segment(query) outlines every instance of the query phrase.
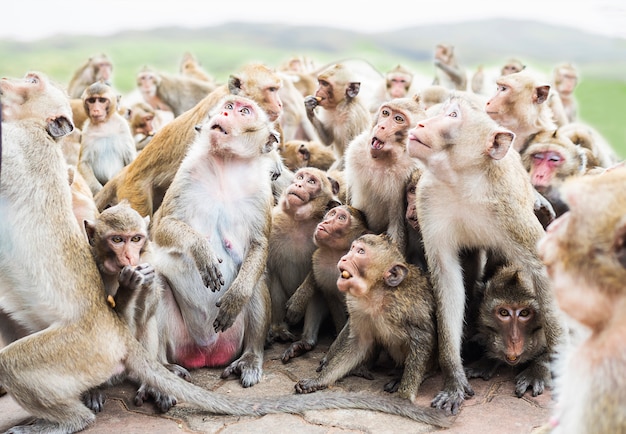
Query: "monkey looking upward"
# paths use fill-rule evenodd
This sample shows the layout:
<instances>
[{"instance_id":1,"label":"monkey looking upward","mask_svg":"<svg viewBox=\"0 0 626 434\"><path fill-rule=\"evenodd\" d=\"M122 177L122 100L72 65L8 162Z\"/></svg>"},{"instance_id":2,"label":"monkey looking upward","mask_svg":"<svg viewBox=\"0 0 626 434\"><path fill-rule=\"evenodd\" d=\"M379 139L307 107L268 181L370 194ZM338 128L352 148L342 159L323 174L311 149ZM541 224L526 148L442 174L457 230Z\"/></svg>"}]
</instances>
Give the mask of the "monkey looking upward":
<instances>
[{"instance_id":1,"label":"monkey looking upward","mask_svg":"<svg viewBox=\"0 0 626 434\"><path fill-rule=\"evenodd\" d=\"M364 212L370 229L377 234L387 231L403 252L406 246L405 199L405 187L413 171L419 165L418 161L409 155L406 146L409 130L416 125L418 121L426 116L418 97L394 99L381 105L369 130L361 134L350 143L346 151L346 162L345 173L347 184L348 203Z\"/></svg>"}]
</instances>

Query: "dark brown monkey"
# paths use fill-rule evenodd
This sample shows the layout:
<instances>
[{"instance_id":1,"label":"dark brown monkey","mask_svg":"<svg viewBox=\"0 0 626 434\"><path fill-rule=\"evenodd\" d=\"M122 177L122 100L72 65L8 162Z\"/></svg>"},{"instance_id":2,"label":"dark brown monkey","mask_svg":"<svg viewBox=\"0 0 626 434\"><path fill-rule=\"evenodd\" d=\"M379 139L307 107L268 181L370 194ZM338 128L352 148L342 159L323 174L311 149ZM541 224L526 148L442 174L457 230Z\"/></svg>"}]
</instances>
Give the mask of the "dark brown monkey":
<instances>
[{"instance_id":1,"label":"dark brown monkey","mask_svg":"<svg viewBox=\"0 0 626 434\"><path fill-rule=\"evenodd\" d=\"M286 319L290 323L296 323L304 317L304 322L302 336L283 353L282 361L286 362L290 359L312 350L317 343L318 333L323 320L330 314L337 334L343 329L347 319L347 309L345 303L345 296L337 288L337 280L339 276L337 265L342 256L347 253L353 240L368 232L365 215L359 210L348 205L340 205L329 210L317 226L313 237L316 248L312 256L312 270L290 298L287 303Z\"/></svg>"},{"instance_id":2,"label":"dark brown monkey","mask_svg":"<svg viewBox=\"0 0 626 434\"><path fill-rule=\"evenodd\" d=\"M100 81L112 86L113 64L106 54L102 53L90 58L76 70L68 85L68 94L71 99L80 99L84 90L93 83Z\"/></svg>"},{"instance_id":3,"label":"dark brown monkey","mask_svg":"<svg viewBox=\"0 0 626 434\"><path fill-rule=\"evenodd\" d=\"M551 425L553 434L580 434L587 433L602 434L623 433L626 429L626 378L624 374L626 370L626 299L624 295L624 283L626 279L626 188L626 169L622 166L597 175L572 178L563 185L561 193L570 210L549 226L546 234L539 244L539 254L547 267L560 308L572 319L588 331L588 335L565 351L559 361L555 389L557 403Z\"/></svg>"},{"instance_id":4,"label":"dark brown monkey","mask_svg":"<svg viewBox=\"0 0 626 434\"><path fill-rule=\"evenodd\" d=\"M458 65L453 45L439 44L435 46L434 60L434 64L436 68L435 73L434 85L440 85L448 89L459 90L467 90L467 75L465 70Z\"/></svg>"},{"instance_id":5,"label":"dark brown monkey","mask_svg":"<svg viewBox=\"0 0 626 434\"><path fill-rule=\"evenodd\" d=\"M494 264L505 263L518 267L528 275L543 315L548 356L553 356L565 337L563 320L555 304L549 280L536 252L536 244L545 232L534 213L535 193L517 152L509 152L515 135L493 121L485 111L470 98L458 96L451 98L437 115L422 121L410 131L408 144L409 154L419 159L426 166L418 184L417 211L429 268L435 292L437 311L439 362L444 375L444 387L434 398L432 405L455 414L466 397L474 395L463 369L461 357L464 311L466 300L463 271L459 253L463 251L486 250ZM551 378L550 370L535 361L517 376L516 390L525 384L533 390L533 394L541 393Z\"/></svg>"},{"instance_id":6,"label":"dark brown monkey","mask_svg":"<svg viewBox=\"0 0 626 434\"><path fill-rule=\"evenodd\" d=\"M343 160L345 149L349 142L370 126L371 116L368 109L358 96L361 82L355 81L349 68L341 64L333 64L318 74L318 87L314 95L307 96L304 101L308 117L317 131L320 141L333 149L337 161L333 167L343 168Z\"/></svg>"},{"instance_id":7,"label":"dark brown monkey","mask_svg":"<svg viewBox=\"0 0 626 434\"><path fill-rule=\"evenodd\" d=\"M128 123L117 111L117 97L111 87L100 82L91 85L83 92L82 99L88 118L84 125L81 136L81 144L78 165L78 170L87 182L93 194L96 195L108 181L114 177L117 173L134 160L137 154L134 140Z\"/></svg>"},{"instance_id":8,"label":"dark brown monkey","mask_svg":"<svg viewBox=\"0 0 626 434\"><path fill-rule=\"evenodd\" d=\"M324 171L309 166L296 171L291 184L284 190L277 205L273 208L271 216L271 230L269 236L269 249L267 257L267 282L271 297L271 337L286 340L294 339L285 321L286 303L312 269L311 258L316 248L313 237L317 226L329 208L339 204L336 195L339 190L338 184L330 180Z\"/></svg>"},{"instance_id":9,"label":"dark brown monkey","mask_svg":"<svg viewBox=\"0 0 626 434\"><path fill-rule=\"evenodd\" d=\"M384 348L399 367L403 365L404 371L399 384L387 384L386 389L397 392L401 397L414 401L426 373L436 358L436 334L435 305L431 285L426 275L416 266L406 263L403 254L391 239L385 235L366 234L356 239L352 244L348 253L342 257L337 265L340 275L337 281L337 288L345 293L349 316L348 321L320 364L320 375L314 379L302 379L295 386L297 393L310 393L330 386L371 357L378 345Z\"/></svg>"},{"instance_id":10,"label":"dark brown monkey","mask_svg":"<svg viewBox=\"0 0 626 434\"><path fill-rule=\"evenodd\" d=\"M176 376L148 354L132 335L128 327L103 299L104 286L88 246L76 223L72 210L66 164L55 139L72 131L71 111L66 94L40 73L28 73L24 79L0 79L0 96L3 110L2 133L2 181L0 185L0 301L0 310L29 335L11 343L0 351L0 377L7 392L37 419L28 426L12 428L10 432L44 432L73 433L82 430L94 421L95 414L80 401L80 396L86 391L102 384L114 375L125 372L131 380L143 383L207 412L237 415L257 415L279 412L301 413L307 410L331 408L362 408L402 415L423 422L446 427L448 421L439 413L387 398L345 394L326 394L312 398L291 395L265 400L234 400L193 385ZM40 247L45 240L49 241L46 250ZM7 323L1 322L0 329L4 331Z\"/></svg>"},{"instance_id":11,"label":"dark brown monkey","mask_svg":"<svg viewBox=\"0 0 626 434\"><path fill-rule=\"evenodd\" d=\"M345 154L345 172L347 187L348 203L364 212L367 218L369 228L375 233L387 232L404 252L406 247L405 198L405 186L418 162L408 154L407 145L408 131L426 116L418 97L393 99L381 105L368 132L363 133L350 143Z\"/></svg>"},{"instance_id":12,"label":"dark brown monkey","mask_svg":"<svg viewBox=\"0 0 626 434\"><path fill-rule=\"evenodd\" d=\"M303 167L314 167L323 170L328 170L336 160L334 152L331 149L316 141L292 140L288 140L281 144L278 148L280 154L284 162L288 169L295 171Z\"/></svg>"},{"instance_id":13,"label":"dark brown monkey","mask_svg":"<svg viewBox=\"0 0 626 434\"><path fill-rule=\"evenodd\" d=\"M468 378L480 377L488 381L503 363L523 369L529 362L535 360L549 370L550 361L548 355L543 326L544 320L531 283L524 271L510 266L506 266L497 270L487 282L479 307L477 322L477 336L473 338L485 350L485 358L465 368ZM524 395L529 384L516 381L516 394L519 398ZM533 397L540 391L533 389Z\"/></svg>"},{"instance_id":14,"label":"dark brown monkey","mask_svg":"<svg viewBox=\"0 0 626 434\"><path fill-rule=\"evenodd\" d=\"M230 76L228 85L218 87L193 108L175 119L158 131L150 142L130 165L109 182L106 186L95 198L97 206L101 210L126 198L135 209L143 216L152 216L161 203L162 199L190 145L194 141L196 134L194 127L205 120L209 112L222 97L231 94L236 94L254 99L269 116L272 121L276 121L282 112L282 103L277 93L282 84L280 78L272 69L260 64L247 64L237 73Z\"/></svg>"}]
</instances>

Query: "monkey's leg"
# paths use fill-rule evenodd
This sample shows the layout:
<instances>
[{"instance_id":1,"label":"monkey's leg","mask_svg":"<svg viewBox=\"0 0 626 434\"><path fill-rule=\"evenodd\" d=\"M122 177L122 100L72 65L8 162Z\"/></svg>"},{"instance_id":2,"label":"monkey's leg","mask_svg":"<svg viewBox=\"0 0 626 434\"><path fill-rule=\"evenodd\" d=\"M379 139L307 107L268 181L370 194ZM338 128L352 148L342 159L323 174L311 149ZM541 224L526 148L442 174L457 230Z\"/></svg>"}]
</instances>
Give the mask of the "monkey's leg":
<instances>
[{"instance_id":1,"label":"monkey's leg","mask_svg":"<svg viewBox=\"0 0 626 434\"><path fill-rule=\"evenodd\" d=\"M328 315L328 309L325 300L319 292L315 292L311 298L307 306L304 321L303 332L301 338L297 341L291 344L289 348L283 353L282 358L283 363L286 363L289 359L297 357L313 349L317 343L319 330L322 322Z\"/></svg>"},{"instance_id":2,"label":"monkey's leg","mask_svg":"<svg viewBox=\"0 0 626 434\"><path fill-rule=\"evenodd\" d=\"M425 376L429 362L435 350L435 329L424 330L414 326L408 326L407 331L410 337L410 341L409 352L405 361L404 371L402 377L398 391L399 395L412 401L416 398L418 390Z\"/></svg>"},{"instance_id":3,"label":"monkey's leg","mask_svg":"<svg viewBox=\"0 0 626 434\"><path fill-rule=\"evenodd\" d=\"M262 377L262 369L265 340L269 330L270 322L270 296L265 277L262 277L257 284L254 293L244 310L245 330L243 340L243 352L241 356L227 367L221 375L223 379L233 374L239 374L241 378L241 383L243 387L249 387L258 383Z\"/></svg>"},{"instance_id":4,"label":"monkey's leg","mask_svg":"<svg viewBox=\"0 0 626 434\"><path fill-rule=\"evenodd\" d=\"M291 324L295 324L305 315L307 307L311 299L317 290L315 280L312 272L310 272L305 279L296 290L292 296L287 300L286 307L287 311L285 315L286 320Z\"/></svg>"}]
</instances>

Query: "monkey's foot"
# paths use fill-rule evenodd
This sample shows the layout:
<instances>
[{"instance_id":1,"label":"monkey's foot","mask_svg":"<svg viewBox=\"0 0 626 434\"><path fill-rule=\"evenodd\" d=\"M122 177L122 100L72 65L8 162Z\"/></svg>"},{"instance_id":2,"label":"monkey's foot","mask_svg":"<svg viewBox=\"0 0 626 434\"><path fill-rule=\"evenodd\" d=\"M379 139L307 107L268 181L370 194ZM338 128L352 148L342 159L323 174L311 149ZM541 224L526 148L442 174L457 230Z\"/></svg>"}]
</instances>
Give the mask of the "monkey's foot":
<instances>
[{"instance_id":1,"label":"monkey's foot","mask_svg":"<svg viewBox=\"0 0 626 434\"><path fill-rule=\"evenodd\" d=\"M486 381L490 380L497 371L497 369L501 366L501 362L485 358L484 358L472 363L465 367L465 371L467 378L481 378Z\"/></svg>"},{"instance_id":2,"label":"monkey's foot","mask_svg":"<svg viewBox=\"0 0 626 434\"><path fill-rule=\"evenodd\" d=\"M314 392L318 390L322 390L327 388L327 386L318 382L317 380L313 379L303 379L298 381L295 385L295 389L297 393L302 394L310 393Z\"/></svg>"},{"instance_id":3,"label":"monkey's foot","mask_svg":"<svg viewBox=\"0 0 626 434\"><path fill-rule=\"evenodd\" d=\"M181 366L176 364L165 364L165 367L173 373L179 377L182 378L187 381L191 381L191 376L188 370Z\"/></svg>"},{"instance_id":4,"label":"monkey's foot","mask_svg":"<svg viewBox=\"0 0 626 434\"><path fill-rule=\"evenodd\" d=\"M441 409L455 416L459 412L461 405L465 399L474 395L474 392L466 378L464 377L447 380L443 390L439 392L431 402L431 407Z\"/></svg>"},{"instance_id":5,"label":"monkey's foot","mask_svg":"<svg viewBox=\"0 0 626 434\"><path fill-rule=\"evenodd\" d=\"M287 363L290 359L301 356L303 354L312 350L315 346L315 342L307 341L300 340L291 344L287 350L283 354L281 359L283 363Z\"/></svg>"},{"instance_id":6,"label":"monkey's foot","mask_svg":"<svg viewBox=\"0 0 626 434\"><path fill-rule=\"evenodd\" d=\"M401 378L396 378L384 384L384 390L389 393L395 393L399 389Z\"/></svg>"},{"instance_id":7,"label":"monkey's foot","mask_svg":"<svg viewBox=\"0 0 626 434\"><path fill-rule=\"evenodd\" d=\"M98 413L102 411L106 398L106 396L103 390L99 388L93 388L83 393L82 398L83 404L94 412Z\"/></svg>"},{"instance_id":8,"label":"monkey's foot","mask_svg":"<svg viewBox=\"0 0 626 434\"><path fill-rule=\"evenodd\" d=\"M551 374L549 368L539 361L535 361L527 368L518 374L515 378L516 384L515 393L518 398L521 398L529 388L532 389L532 396L535 397L543 393L546 386L551 385Z\"/></svg>"},{"instance_id":9,"label":"monkey's foot","mask_svg":"<svg viewBox=\"0 0 626 434\"><path fill-rule=\"evenodd\" d=\"M239 375L241 379L241 383L244 388L250 387L260 382L262 375L262 365L263 359L262 355L258 355L251 352L246 352L241 357L230 364L221 374L221 378L226 378L233 374Z\"/></svg>"},{"instance_id":10,"label":"monkey's foot","mask_svg":"<svg viewBox=\"0 0 626 434\"><path fill-rule=\"evenodd\" d=\"M269 331L268 335L271 342L277 341L284 342L292 342L296 340L296 337L290 331L288 327L284 322L279 324L272 324Z\"/></svg>"},{"instance_id":11,"label":"monkey's foot","mask_svg":"<svg viewBox=\"0 0 626 434\"><path fill-rule=\"evenodd\" d=\"M170 410L177 402L175 397L173 396L162 393L156 389L149 386L145 384L142 384L135 395L134 402L136 406L142 406L148 399L152 399L156 406L159 411L164 413Z\"/></svg>"}]
</instances>

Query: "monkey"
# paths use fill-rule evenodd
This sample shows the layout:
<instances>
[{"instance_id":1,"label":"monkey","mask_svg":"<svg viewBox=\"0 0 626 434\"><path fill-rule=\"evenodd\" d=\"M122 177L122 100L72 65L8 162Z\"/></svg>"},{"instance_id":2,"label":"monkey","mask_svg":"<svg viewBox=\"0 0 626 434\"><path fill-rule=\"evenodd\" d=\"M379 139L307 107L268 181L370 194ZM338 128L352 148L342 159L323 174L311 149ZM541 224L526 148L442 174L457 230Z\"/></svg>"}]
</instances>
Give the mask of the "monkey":
<instances>
[{"instance_id":1,"label":"monkey","mask_svg":"<svg viewBox=\"0 0 626 434\"><path fill-rule=\"evenodd\" d=\"M553 71L553 83L564 110L568 122L574 122L578 120L578 104L573 94L575 89L578 84L578 73L575 67L570 63L563 63L556 66Z\"/></svg>"},{"instance_id":2,"label":"monkey","mask_svg":"<svg viewBox=\"0 0 626 434\"><path fill-rule=\"evenodd\" d=\"M126 198L134 209L144 216L152 216L161 204L162 199L190 145L195 138L195 126L203 122L208 115L209 110L223 97L230 93L249 97L258 102L273 122L277 122L282 110L282 103L277 93L282 84L280 77L270 68L261 64L252 63L243 66L241 70L230 76L229 83L218 87L193 108L173 120L160 129L132 163L109 182L102 191L95 196L97 206L101 210Z\"/></svg>"},{"instance_id":3,"label":"monkey","mask_svg":"<svg viewBox=\"0 0 626 434\"><path fill-rule=\"evenodd\" d=\"M81 146L79 156L78 169L90 187L92 194L96 195L108 181L114 177L117 173L134 160L137 154L135 144L128 123L117 111L117 97L110 86L100 82L96 82L88 87L84 92L82 96L85 111L89 118L84 125L81 136Z\"/></svg>"},{"instance_id":4,"label":"monkey","mask_svg":"<svg viewBox=\"0 0 626 434\"><path fill-rule=\"evenodd\" d=\"M372 118L364 102L358 97L360 89L360 82L354 81L350 69L340 63L329 66L317 75L318 87L314 95L307 96L304 101L308 117L317 131L320 141L333 149L336 159L333 168L343 169L345 148L350 141L368 128Z\"/></svg>"},{"instance_id":5,"label":"monkey","mask_svg":"<svg viewBox=\"0 0 626 434\"><path fill-rule=\"evenodd\" d=\"M330 180L322 170L306 166L296 171L292 182L283 192L277 205L273 207L271 214L271 229L269 234L267 260L267 283L271 298L271 322L270 339L289 340L295 339L284 319L288 300L311 271L311 259L316 247L314 243L314 234L317 226L328 210L339 203L336 197L339 190L338 184Z\"/></svg>"},{"instance_id":6,"label":"monkey","mask_svg":"<svg viewBox=\"0 0 626 434\"><path fill-rule=\"evenodd\" d=\"M535 194L518 152L509 152L515 138L514 133L496 123L482 107L467 96L459 95L451 98L436 115L420 121L409 133L407 146L409 155L419 159L425 166L418 184L417 201L417 213L436 301L439 354L439 363L444 375L444 387L434 398L430 405L456 415L464 399L474 395L462 366L461 353L465 298L464 277L459 255L461 251L479 249L489 253L489 258L494 264L503 263L518 267L528 275L543 315L548 357L554 356L560 343L566 340L563 322L555 302L545 268L537 256L536 245L545 231L534 213ZM551 378L551 371L535 360L517 376L516 391L526 386L531 388L534 395L541 393Z\"/></svg>"},{"instance_id":7,"label":"monkey","mask_svg":"<svg viewBox=\"0 0 626 434\"><path fill-rule=\"evenodd\" d=\"M66 92L41 73L30 72L22 79L6 78L0 79L0 95L2 106L2 181L0 185L0 298L0 310L30 334L15 341L0 350L0 376L4 387L20 406L37 418L29 425L14 427L8 432L46 432L73 433L83 430L95 420L95 415L79 398L84 392L105 382L114 375L125 372L131 380L143 383L209 413L239 415L258 415L281 412L298 414L309 410L335 408L355 408L377 410L440 426L449 426L449 420L441 413L385 397L330 393L312 400L292 394L269 400L235 399L196 386L173 374L147 352L132 335L129 328L104 299L104 285L88 246L75 222L72 211L66 164L55 139L72 131L71 112ZM45 250L41 248L42 240L52 240Z\"/></svg>"},{"instance_id":8,"label":"monkey","mask_svg":"<svg viewBox=\"0 0 626 434\"><path fill-rule=\"evenodd\" d=\"M447 100L453 91L441 85L429 85L421 89L419 93L420 100L425 110L427 110L432 107L440 104Z\"/></svg>"},{"instance_id":9,"label":"monkey","mask_svg":"<svg viewBox=\"0 0 626 434\"><path fill-rule=\"evenodd\" d=\"M95 82L101 81L112 87L113 64L106 54L102 53L91 57L80 67L76 70L67 87L68 94L71 99L81 99L83 93L85 89Z\"/></svg>"},{"instance_id":10,"label":"monkey","mask_svg":"<svg viewBox=\"0 0 626 434\"><path fill-rule=\"evenodd\" d=\"M440 85L446 88L454 90L467 90L467 75L464 69L458 65L456 54L452 45L441 44L437 44L435 48L434 60L434 64L436 68L435 73L435 78L432 84L436 85Z\"/></svg>"},{"instance_id":11,"label":"monkey","mask_svg":"<svg viewBox=\"0 0 626 434\"><path fill-rule=\"evenodd\" d=\"M155 135L156 129L153 123L156 114L154 109L148 104L144 102L139 102L132 105L130 109L128 122L135 142L136 151L141 151L153 136Z\"/></svg>"},{"instance_id":12,"label":"monkey","mask_svg":"<svg viewBox=\"0 0 626 434\"><path fill-rule=\"evenodd\" d=\"M370 111L372 115L375 115L380 105L394 98L402 98L411 96L409 92L413 83L414 73L404 66L399 64L385 74L384 79L374 97L370 106Z\"/></svg>"},{"instance_id":13,"label":"monkey","mask_svg":"<svg viewBox=\"0 0 626 434\"><path fill-rule=\"evenodd\" d=\"M337 265L342 256L348 252L352 241L364 234L369 232L365 215L359 210L348 205L338 205L328 211L316 228L313 237L316 248L312 256L312 269L294 293L287 302L285 319L292 324L296 323L304 317L304 324L301 338L289 346L282 356L283 364L311 350L316 346L320 326L325 317L330 313L337 335L343 328L347 320L347 310L344 296L337 288L337 280L339 276Z\"/></svg>"},{"instance_id":14,"label":"monkey","mask_svg":"<svg viewBox=\"0 0 626 434\"><path fill-rule=\"evenodd\" d=\"M395 381L385 386L386 391L397 391L398 395L413 402L426 373L433 368L436 357L436 333L435 304L432 287L428 278L417 266L406 263L403 254L387 235L365 234L353 241L348 253L341 258L337 265L340 275L336 282L337 288L345 294L349 314L348 321L320 363L318 378L312 379L301 379L295 384L296 393L308 393L329 387L371 356L377 346L384 348L396 364L405 367L399 384Z\"/></svg>"},{"instance_id":15,"label":"monkey","mask_svg":"<svg viewBox=\"0 0 626 434\"><path fill-rule=\"evenodd\" d=\"M278 146L278 150L287 168L294 171L304 167L314 167L326 171L329 169L336 160L334 152L329 148L317 141L291 140L286 140Z\"/></svg>"},{"instance_id":16,"label":"monkey","mask_svg":"<svg viewBox=\"0 0 626 434\"><path fill-rule=\"evenodd\" d=\"M206 71L202 68L199 62L191 52L185 52L181 61L179 71L181 75L185 76L210 83L215 83L215 79Z\"/></svg>"},{"instance_id":17,"label":"monkey","mask_svg":"<svg viewBox=\"0 0 626 434\"><path fill-rule=\"evenodd\" d=\"M624 332L626 328L624 312L625 244L626 227L624 217L626 210L626 195L623 187L626 181L626 170L623 165L594 175L569 178L561 188L561 194L570 211L555 220L548 228L538 247L539 254L551 279L559 307L576 323L587 330L586 335L564 350L557 363L554 395L557 403L549 425L553 434L574 433L594 433L603 434L624 432L626 428L626 413L623 403L626 398Z\"/></svg>"},{"instance_id":18,"label":"monkey","mask_svg":"<svg viewBox=\"0 0 626 434\"><path fill-rule=\"evenodd\" d=\"M77 223L82 231L84 231L84 220L93 220L97 218L100 213L95 204L92 192L84 179L80 174L75 166L67 165L68 181L71 189L72 207ZM84 236L87 237L86 231Z\"/></svg>"},{"instance_id":19,"label":"monkey","mask_svg":"<svg viewBox=\"0 0 626 434\"><path fill-rule=\"evenodd\" d=\"M526 65L520 60L516 58L509 58L501 68L495 71L486 70L481 66L479 66L476 72L472 77L471 84L471 91L477 94L491 95L497 79L498 77L522 71L526 68Z\"/></svg>"},{"instance_id":20,"label":"monkey","mask_svg":"<svg viewBox=\"0 0 626 434\"><path fill-rule=\"evenodd\" d=\"M558 134L571 140L573 143L591 151L594 160L593 163L601 167L606 168L611 167L621 161L621 160L610 143L595 129L589 125L581 122L571 122L558 128Z\"/></svg>"},{"instance_id":21,"label":"monkey","mask_svg":"<svg viewBox=\"0 0 626 434\"><path fill-rule=\"evenodd\" d=\"M145 66L137 75L137 85L143 96L145 101L155 109L166 110L171 110L176 118L184 112L192 108L217 87L216 84L195 78L181 75L177 76L155 71Z\"/></svg>"},{"instance_id":22,"label":"monkey","mask_svg":"<svg viewBox=\"0 0 626 434\"><path fill-rule=\"evenodd\" d=\"M382 104L373 120L371 128L354 139L347 147L345 158L345 172L347 187L348 203L364 212L367 218L369 228L375 233L387 232L404 252L406 248L405 200L405 186L413 170L418 164L417 160L409 156L406 144L409 130L416 125L418 121L426 116L418 97L413 98L398 98Z\"/></svg>"},{"instance_id":23,"label":"monkey","mask_svg":"<svg viewBox=\"0 0 626 434\"><path fill-rule=\"evenodd\" d=\"M479 310L476 322L477 335L473 338L484 350L485 357L464 368L468 378L480 377L488 381L502 364L522 368L532 360L537 360L549 370L549 361L543 325L544 320L530 281L524 270L510 266L505 266L495 271L494 275L486 282L484 293L478 302ZM515 393L519 398L526 392L526 383L517 383Z\"/></svg>"},{"instance_id":24,"label":"monkey","mask_svg":"<svg viewBox=\"0 0 626 434\"><path fill-rule=\"evenodd\" d=\"M313 125L309 119L304 104L304 97L294 84L294 76L278 70L277 74L281 77L282 85L278 93L283 105L283 112L279 119L279 123L281 128L282 141L295 140L304 140L319 141L319 137Z\"/></svg>"},{"instance_id":25,"label":"monkey","mask_svg":"<svg viewBox=\"0 0 626 434\"><path fill-rule=\"evenodd\" d=\"M424 272L428 272L427 262L423 245L421 231L419 227L419 223L417 213L417 185L423 169L420 167L415 167L412 172L406 184L405 193L405 219L407 226L407 232L405 256L409 263L419 266Z\"/></svg>"}]
</instances>

